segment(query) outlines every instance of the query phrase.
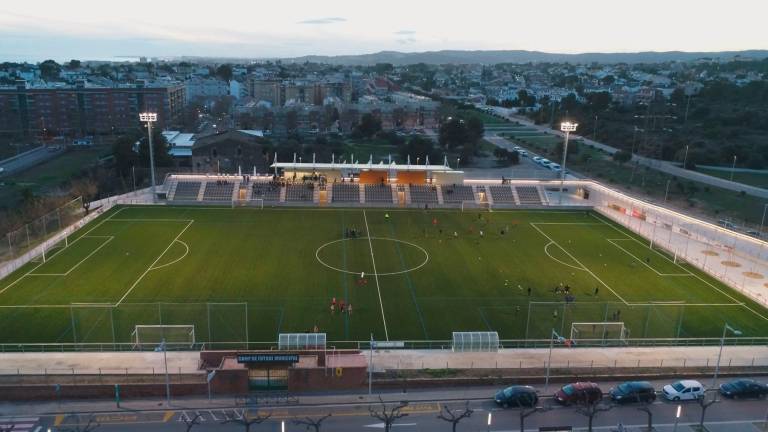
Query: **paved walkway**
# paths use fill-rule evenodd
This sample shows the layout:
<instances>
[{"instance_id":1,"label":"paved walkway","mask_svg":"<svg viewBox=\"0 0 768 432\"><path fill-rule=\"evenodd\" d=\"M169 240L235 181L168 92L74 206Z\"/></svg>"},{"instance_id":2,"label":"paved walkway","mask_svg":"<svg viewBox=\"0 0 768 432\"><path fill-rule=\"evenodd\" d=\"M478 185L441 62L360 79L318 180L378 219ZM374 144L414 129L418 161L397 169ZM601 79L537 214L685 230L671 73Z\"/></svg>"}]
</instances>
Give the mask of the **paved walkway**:
<instances>
[{"instance_id":1,"label":"paved walkway","mask_svg":"<svg viewBox=\"0 0 768 432\"><path fill-rule=\"evenodd\" d=\"M0 375L33 374L103 374L112 373L147 374L164 370L163 353L142 352L92 353L0 353ZM448 347L443 350L374 350L374 371L402 369L481 368L527 368L544 367L549 354L549 349L504 349L494 353L483 352L455 353ZM707 347L619 348L559 348L552 351L552 367L639 367L678 366L711 366L715 364L718 352L718 346ZM720 364L736 366L768 366L768 346L726 346ZM199 352L168 352L168 369L173 373L198 373Z\"/></svg>"},{"instance_id":2,"label":"paved walkway","mask_svg":"<svg viewBox=\"0 0 768 432\"><path fill-rule=\"evenodd\" d=\"M712 366L716 363L719 347L711 347L617 348L555 348L552 353L552 368L599 367L655 367ZM374 352L374 370L378 372L386 370L406 369L479 368L526 368L545 367L549 353L549 349L504 349L494 353L482 352L458 353L447 350L385 350ZM724 347L721 365L742 366L759 365L768 367L768 347L763 346Z\"/></svg>"}]
</instances>

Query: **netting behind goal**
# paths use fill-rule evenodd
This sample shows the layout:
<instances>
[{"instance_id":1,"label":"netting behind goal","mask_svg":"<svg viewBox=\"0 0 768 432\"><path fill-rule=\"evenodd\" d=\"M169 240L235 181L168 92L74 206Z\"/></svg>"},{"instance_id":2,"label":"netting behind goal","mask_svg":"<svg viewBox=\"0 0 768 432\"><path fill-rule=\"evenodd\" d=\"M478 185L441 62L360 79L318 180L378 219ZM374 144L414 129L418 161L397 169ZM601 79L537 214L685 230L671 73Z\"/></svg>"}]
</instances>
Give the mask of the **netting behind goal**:
<instances>
[{"instance_id":1,"label":"netting behind goal","mask_svg":"<svg viewBox=\"0 0 768 432\"><path fill-rule=\"evenodd\" d=\"M625 343L627 336L627 330L623 322L573 322L571 326L570 337L571 341L577 344L580 342L590 343L601 342L606 342Z\"/></svg>"},{"instance_id":2,"label":"netting behind goal","mask_svg":"<svg viewBox=\"0 0 768 432\"><path fill-rule=\"evenodd\" d=\"M194 346L196 341L195 336L195 325L136 325L132 335L132 339L135 349L141 350L154 349L165 341L168 350L179 349L188 349Z\"/></svg>"}]
</instances>

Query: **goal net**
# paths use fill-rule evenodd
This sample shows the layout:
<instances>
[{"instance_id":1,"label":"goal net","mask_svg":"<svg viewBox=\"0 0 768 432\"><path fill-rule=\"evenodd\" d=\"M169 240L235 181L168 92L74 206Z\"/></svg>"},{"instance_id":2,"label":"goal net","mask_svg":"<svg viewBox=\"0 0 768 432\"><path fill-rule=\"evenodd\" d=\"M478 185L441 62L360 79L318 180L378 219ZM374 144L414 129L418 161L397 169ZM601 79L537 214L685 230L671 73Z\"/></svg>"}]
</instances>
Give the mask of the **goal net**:
<instances>
[{"instance_id":1,"label":"goal net","mask_svg":"<svg viewBox=\"0 0 768 432\"><path fill-rule=\"evenodd\" d=\"M177 349L188 349L193 347L196 341L194 325L136 325L132 334L133 349L140 350L155 349L164 342L168 350Z\"/></svg>"},{"instance_id":2,"label":"goal net","mask_svg":"<svg viewBox=\"0 0 768 432\"><path fill-rule=\"evenodd\" d=\"M54 243L53 241L43 242L40 246L40 253L34 256L30 261L36 263L44 263L58 253L68 246L68 236L64 236L60 241Z\"/></svg>"},{"instance_id":3,"label":"goal net","mask_svg":"<svg viewBox=\"0 0 768 432\"><path fill-rule=\"evenodd\" d=\"M232 207L248 207L262 209L264 208L264 199L260 198L252 198L250 199L237 199L232 201Z\"/></svg>"},{"instance_id":4,"label":"goal net","mask_svg":"<svg viewBox=\"0 0 768 432\"><path fill-rule=\"evenodd\" d=\"M571 326L570 338L572 343L592 344L597 343L601 344L608 343L625 343L627 338L627 330L623 322L574 322Z\"/></svg>"},{"instance_id":5,"label":"goal net","mask_svg":"<svg viewBox=\"0 0 768 432\"><path fill-rule=\"evenodd\" d=\"M461 211L463 212L466 210L483 210L492 211L492 204L488 202L482 202L478 203L475 201L461 201Z\"/></svg>"}]
</instances>

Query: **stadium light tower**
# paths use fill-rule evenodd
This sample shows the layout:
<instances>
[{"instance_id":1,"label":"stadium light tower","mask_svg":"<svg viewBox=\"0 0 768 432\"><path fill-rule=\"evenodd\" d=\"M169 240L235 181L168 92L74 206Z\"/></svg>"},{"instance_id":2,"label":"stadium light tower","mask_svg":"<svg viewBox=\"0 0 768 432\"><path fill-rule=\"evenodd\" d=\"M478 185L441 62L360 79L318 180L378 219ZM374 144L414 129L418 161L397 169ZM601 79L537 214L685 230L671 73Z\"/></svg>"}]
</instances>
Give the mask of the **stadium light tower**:
<instances>
[{"instance_id":1,"label":"stadium light tower","mask_svg":"<svg viewBox=\"0 0 768 432\"><path fill-rule=\"evenodd\" d=\"M562 204L562 197L564 190L564 180L565 180L567 152L570 132L575 132L579 124L572 122L567 121L561 123L560 130L565 133L565 138L563 152L563 158L561 168L561 181L559 195L559 204Z\"/></svg>"},{"instance_id":2,"label":"stadium light tower","mask_svg":"<svg viewBox=\"0 0 768 432\"><path fill-rule=\"evenodd\" d=\"M151 186L152 198L154 202L156 189L155 188L156 184L155 179L155 173L154 162L152 134L152 123L157 122L157 113L146 112L144 113L140 113L139 116L141 122L146 122L148 131L148 141L150 160Z\"/></svg>"}]
</instances>

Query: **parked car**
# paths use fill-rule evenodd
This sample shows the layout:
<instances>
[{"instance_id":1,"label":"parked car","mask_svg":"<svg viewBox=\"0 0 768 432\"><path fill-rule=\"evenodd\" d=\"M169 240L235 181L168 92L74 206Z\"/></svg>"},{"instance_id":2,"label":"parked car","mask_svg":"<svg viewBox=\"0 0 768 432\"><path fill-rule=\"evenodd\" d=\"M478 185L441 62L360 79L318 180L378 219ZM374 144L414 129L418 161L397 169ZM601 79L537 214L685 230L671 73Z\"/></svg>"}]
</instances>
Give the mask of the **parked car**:
<instances>
[{"instance_id":1,"label":"parked car","mask_svg":"<svg viewBox=\"0 0 768 432\"><path fill-rule=\"evenodd\" d=\"M539 156L535 156L531 158L533 159L532 160L536 163L540 163L543 158Z\"/></svg>"},{"instance_id":2,"label":"parked car","mask_svg":"<svg viewBox=\"0 0 768 432\"><path fill-rule=\"evenodd\" d=\"M735 380L721 384L719 388L719 391L722 396L729 398L763 398L768 396L768 385L760 383L751 379L737 379Z\"/></svg>"},{"instance_id":3,"label":"parked car","mask_svg":"<svg viewBox=\"0 0 768 432\"><path fill-rule=\"evenodd\" d=\"M561 168L561 167L559 164L555 163L551 163L549 166L550 169L556 172L560 172Z\"/></svg>"},{"instance_id":4,"label":"parked car","mask_svg":"<svg viewBox=\"0 0 768 432\"><path fill-rule=\"evenodd\" d=\"M693 380L681 380L664 386L662 392L666 399L674 401L685 400L694 400L703 397L705 393L705 388L700 382Z\"/></svg>"},{"instance_id":5,"label":"parked car","mask_svg":"<svg viewBox=\"0 0 768 432\"><path fill-rule=\"evenodd\" d=\"M577 383L568 384L564 386L554 394L555 401L564 405L569 405L577 403L594 403L602 399L602 391L596 383L588 382L575 382Z\"/></svg>"},{"instance_id":6,"label":"parked car","mask_svg":"<svg viewBox=\"0 0 768 432\"><path fill-rule=\"evenodd\" d=\"M518 152L520 155L520 156L524 157L528 157L528 152L525 150L518 150Z\"/></svg>"},{"instance_id":7,"label":"parked car","mask_svg":"<svg viewBox=\"0 0 768 432\"><path fill-rule=\"evenodd\" d=\"M610 398L615 402L620 404L624 403L645 402L651 402L656 400L656 392L653 386L648 381L628 381L630 382L625 382L609 390Z\"/></svg>"},{"instance_id":8,"label":"parked car","mask_svg":"<svg viewBox=\"0 0 768 432\"><path fill-rule=\"evenodd\" d=\"M513 407L535 407L538 401L538 396L534 388L529 386L519 386L510 386L496 393L494 400L496 403L504 408Z\"/></svg>"}]
</instances>

